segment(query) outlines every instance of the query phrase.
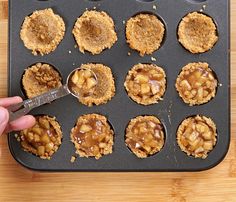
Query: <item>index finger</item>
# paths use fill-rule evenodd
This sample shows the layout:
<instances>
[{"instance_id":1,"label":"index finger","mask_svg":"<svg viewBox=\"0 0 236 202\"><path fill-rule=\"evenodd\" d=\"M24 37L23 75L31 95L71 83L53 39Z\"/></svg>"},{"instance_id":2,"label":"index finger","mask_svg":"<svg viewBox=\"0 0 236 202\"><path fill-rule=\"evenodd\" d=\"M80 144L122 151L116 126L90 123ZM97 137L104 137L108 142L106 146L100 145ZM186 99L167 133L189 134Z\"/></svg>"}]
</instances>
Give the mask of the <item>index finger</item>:
<instances>
[{"instance_id":1,"label":"index finger","mask_svg":"<svg viewBox=\"0 0 236 202\"><path fill-rule=\"evenodd\" d=\"M19 103L23 101L21 97L17 96L13 97L3 98L0 98L0 106L5 107L9 107L7 106L13 105Z\"/></svg>"}]
</instances>

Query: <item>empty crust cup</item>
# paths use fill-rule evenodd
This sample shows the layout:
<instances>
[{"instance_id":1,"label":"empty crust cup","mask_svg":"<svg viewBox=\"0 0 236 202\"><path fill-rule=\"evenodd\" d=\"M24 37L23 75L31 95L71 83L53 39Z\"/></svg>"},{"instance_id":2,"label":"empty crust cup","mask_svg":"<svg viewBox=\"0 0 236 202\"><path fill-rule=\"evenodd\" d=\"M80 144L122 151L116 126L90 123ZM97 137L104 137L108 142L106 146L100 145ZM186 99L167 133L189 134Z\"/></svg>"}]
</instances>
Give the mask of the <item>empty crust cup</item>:
<instances>
[{"instance_id":1,"label":"empty crust cup","mask_svg":"<svg viewBox=\"0 0 236 202\"><path fill-rule=\"evenodd\" d=\"M36 124L32 127L28 129L26 129L20 132L20 142L23 149L23 150L31 153L36 155L43 159L50 159L52 155L56 152L61 144L62 137L62 133L61 128L59 124L56 120L55 117L43 116L36 116Z\"/></svg>"},{"instance_id":2,"label":"empty crust cup","mask_svg":"<svg viewBox=\"0 0 236 202\"><path fill-rule=\"evenodd\" d=\"M129 71L124 84L125 87L129 97L133 100L139 104L146 105L148 105L158 103L159 99L161 101L166 89L166 75L163 69L154 64L137 64Z\"/></svg>"},{"instance_id":3,"label":"empty crust cup","mask_svg":"<svg viewBox=\"0 0 236 202\"><path fill-rule=\"evenodd\" d=\"M180 23L178 28L178 32L179 42L189 51L194 54L207 52L208 51L213 48L213 47L216 43L218 40L217 32L217 28L212 18L204 14L196 12L192 12L194 13L190 13L182 19Z\"/></svg>"},{"instance_id":4,"label":"empty crust cup","mask_svg":"<svg viewBox=\"0 0 236 202\"><path fill-rule=\"evenodd\" d=\"M177 133L177 142L181 149L183 151L188 155L196 158L200 158L204 159L207 158L209 152L212 151L216 143L217 139L216 125L215 124L211 119L204 116L197 115L197 116L190 117L186 119L182 122L178 128Z\"/></svg>"},{"instance_id":5,"label":"empty crust cup","mask_svg":"<svg viewBox=\"0 0 236 202\"><path fill-rule=\"evenodd\" d=\"M112 98L115 94L115 84L113 76L110 68L102 64L97 64L90 63L86 64L82 64L80 68L83 69L88 69L92 70L95 74L97 78L96 84L94 87L94 82L92 82L91 87L91 91L85 93L78 88L78 92L76 88L74 88L74 90L78 95L79 93L79 101L83 104L89 106L104 104L111 100ZM80 79L82 78L81 76ZM77 83L76 81L75 84Z\"/></svg>"},{"instance_id":6,"label":"empty crust cup","mask_svg":"<svg viewBox=\"0 0 236 202\"><path fill-rule=\"evenodd\" d=\"M20 35L21 38L26 48L30 50L32 50L32 54L35 55L41 54L42 55L48 54L56 49L59 44L62 40L64 36L65 32L65 24L63 20L59 15L55 14L51 8L50 8L42 10L34 11L32 15L25 17L24 21L21 28Z\"/></svg>"},{"instance_id":7,"label":"empty crust cup","mask_svg":"<svg viewBox=\"0 0 236 202\"><path fill-rule=\"evenodd\" d=\"M153 116L138 116L130 121L126 130L125 142L128 147L137 157L141 158L145 158L149 156L153 155L160 151L164 145L165 138L164 131L163 127L159 119Z\"/></svg>"},{"instance_id":8,"label":"empty crust cup","mask_svg":"<svg viewBox=\"0 0 236 202\"><path fill-rule=\"evenodd\" d=\"M155 51L159 49L163 40L165 32L165 27L163 24L155 15L151 14L139 14L127 20L126 29L126 36L127 42L129 45L131 49L137 50L140 54L142 56L151 54Z\"/></svg>"},{"instance_id":9,"label":"empty crust cup","mask_svg":"<svg viewBox=\"0 0 236 202\"><path fill-rule=\"evenodd\" d=\"M78 118L76 125L71 131L71 140L74 144L76 149L76 153L81 157L95 157L95 159L98 159L105 155L112 153L113 139L114 133L109 124L106 117L98 114L86 114L88 115L83 115Z\"/></svg>"},{"instance_id":10,"label":"empty crust cup","mask_svg":"<svg viewBox=\"0 0 236 202\"><path fill-rule=\"evenodd\" d=\"M190 105L190 106L203 104L208 102L213 98L215 97L216 93L217 84L217 80L215 77L213 72L209 66L208 63L204 63L201 62L197 63L190 63L184 67L183 67L181 72L178 76L175 85L180 97L182 98L184 102Z\"/></svg>"},{"instance_id":11,"label":"empty crust cup","mask_svg":"<svg viewBox=\"0 0 236 202\"><path fill-rule=\"evenodd\" d=\"M47 92L52 89L62 86L62 79L59 73L51 65L43 63L38 63L34 65L33 65L25 70L25 72L22 78L22 85L27 97L30 98L34 97Z\"/></svg>"},{"instance_id":12,"label":"empty crust cup","mask_svg":"<svg viewBox=\"0 0 236 202\"><path fill-rule=\"evenodd\" d=\"M115 31L113 19L105 12L103 10L102 12L96 11L85 11L82 16L78 18L75 24L72 32L79 47L79 49L83 54L85 50L92 53L93 54L99 54L105 49L110 49L114 44L117 40L117 35Z\"/></svg>"}]
</instances>

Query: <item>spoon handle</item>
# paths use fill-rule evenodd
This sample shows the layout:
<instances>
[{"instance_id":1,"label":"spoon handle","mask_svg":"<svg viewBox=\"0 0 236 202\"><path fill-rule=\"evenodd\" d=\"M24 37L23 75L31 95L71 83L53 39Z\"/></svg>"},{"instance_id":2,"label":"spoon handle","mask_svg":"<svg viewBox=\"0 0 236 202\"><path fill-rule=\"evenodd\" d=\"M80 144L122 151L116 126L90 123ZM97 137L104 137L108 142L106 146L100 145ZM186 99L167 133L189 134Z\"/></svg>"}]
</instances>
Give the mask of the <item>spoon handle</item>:
<instances>
[{"instance_id":1,"label":"spoon handle","mask_svg":"<svg viewBox=\"0 0 236 202\"><path fill-rule=\"evenodd\" d=\"M10 105L12 106L8 107L9 115L9 122L13 121L28 113L33 109L40 106L45 104L50 103L55 100L59 98L63 97L69 94L70 94L67 85L64 85L59 88L55 89L53 89L45 93L38 96L34 97L30 99L25 100L22 102L15 105Z\"/></svg>"}]
</instances>

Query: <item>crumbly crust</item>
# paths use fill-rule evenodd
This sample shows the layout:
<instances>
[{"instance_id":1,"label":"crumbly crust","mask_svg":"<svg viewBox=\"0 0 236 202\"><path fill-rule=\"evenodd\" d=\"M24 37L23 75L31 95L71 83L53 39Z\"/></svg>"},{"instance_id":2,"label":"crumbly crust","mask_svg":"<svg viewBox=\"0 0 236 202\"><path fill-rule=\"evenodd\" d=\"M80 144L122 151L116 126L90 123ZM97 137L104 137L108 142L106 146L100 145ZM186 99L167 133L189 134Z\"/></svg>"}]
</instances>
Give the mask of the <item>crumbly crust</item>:
<instances>
[{"instance_id":1,"label":"crumbly crust","mask_svg":"<svg viewBox=\"0 0 236 202\"><path fill-rule=\"evenodd\" d=\"M130 97L136 102L139 104L145 105L156 104L160 99L161 101L166 89L166 76L164 70L160 67L154 64L140 64L140 63L136 65L129 71L124 84L125 87L129 97Z\"/></svg>"},{"instance_id":2,"label":"crumbly crust","mask_svg":"<svg viewBox=\"0 0 236 202\"><path fill-rule=\"evenodd\" d=\"M24 43L25 47L31 50L33 55L37 55L39 54L43 55L48 54L56 49L59 44L63 38L65 33L65 24L62 18L58 15L54 14L53 10L50 8L42 10L34 11L32 15L25 17L23 24L21 29L20 36Z\"/></svg>"},{"instance_id":3,"label":"crumbly crust","mask_svg":"<svg viewBox=\"0 0 236 202\"><path fill-rule=\"evenodd\" d=\"M105 155L112 153L113 139L114 132L113 131L108 123L106 117L98 114L86 114L88 115L83 115L78 118L76 126L71 130L71 140L74 144L76 149L76 153L81 157L95 157L95 159L98 159Z\"/></svg>"},{"instance_id":4,"label":"crumbly crust","mask_svg":"<svg viewBox=\"0 0 236 202\"><path fill-rule=\"evenodd\" d=\"M155 15L149 14L139 14L134 17L130 18L127 22L126 27L126 34L127 42L132 49L136 50L141 54L139 55L143 56L146 54L151 54L155 51L158 50L163 40L165 31L165 28L163 24Z\"/></svg>"},{"instance_id":5,"label":"crumbly crust","mask_svg":"<svg viewBox=\"0 0 236 202\"><path fill-rule=\"evenodd\" d=\"M78 18L75 24L72 32L75 38L81 52L84 53L85 50L90 52L93 54L100 54L103 50L107 48L110 49L117 40L117 37L114 26L114 23L112 19L106 12L90 11L85 11L82 16Z\"/></svg>"},{"instance_id":6,"label":"crumbly crust","mask_svg":"<svg viewBox=\"0 0 236 202\"><path fill-rule=\"evenodd\" d=\"M179 42L188 50L192 53L196 54L197 53L203 53L210 50L215 44L218 41L217 30L215 23L214 23L212 18L204 14L196 12L193 12L184 17L180 23L178 28L178 32Z\"/></svg>"},{"instance_id":7,"label":"crumbly crust","mask_svg":"<svg viewBox=\"0 0 236 202\"><path fill-rule=\"evenodd\" d=\"M214 98L216 93L217 81L208 63L205 63L200 62L196 63L190 63L184 67L183 67L181 72L178 76L175 85L180 97L182 98L184 102L190 105L190 106L203 104L208 102L213 98Z\"/></svg>"},{"instance_id":8,"label":"crumbly crust","mask_svg":"<svg viewBox=\"0 0 236 202\"><path fill-rule=\"evenodd\" d=\"M43 116L37 116L36 119L36 123L32 128L26 129L20 132L20 139L21 145L24 151L26 151L36 155L43 159L47 159L50 160L51 156L56 152L61 144L62 134L61 128L55 117Z\"/></svg>"},{"instance_id":9,"label":"crumbly crust","mask_svg":"<svg viewBox=\"0 0 236 202\"><path fill-rule=\"evenodd\" d=\"M98 105L107 103L115 94L115 85L113 76L110 68L102 64L98 64L88 63L89 64L85 64L81 65L81 68L87 69L91 69L95 74L97 77L97 84L93 93L87 96L81 96L79 97L79 101L83 104L87 105L88 106L92 106L93 104Z\"/></svg>"},{"instance_id":10,"label":"crumbly crust","mask_svg":"<svg viewBox=\"0 0 236 202\"><path fill-rule=\"evenodd\" d=\"M177 141L182 151L183 151L188 154L186 155L192 156L196 158L200 158L204 159L207 158L208 154L214 147L216 143L217 139L216 126L214 122L211 119L204 116L197 115L197 116L186 118L180 125L177 131Z\"/></svg>"},{"instance_id":11,"label":"crumbly crust","mask_svg":"<svg viewBox=\"0 0 236 202\"><path fill-rule=\"evenodd\" d=\"M51 65L47 64L38 63L34 65L25 70L25 72L22 79L22 84L28 98L31 98L37 96L50 90L62 86L61 80L62 80L60 75Z\"/></svg>"},{"instance_id":12,"label":"crumbly crust","mask_svg":"<svg viewBox=\"0 0 236 202\"><path fill-rule=\"evenodd\" d=\"M164 135L163 127L159 119L153 116L138 116L130 121L129 125L126 129L126 138L125 140L126 144L129 148L137 157L141 158L145 158L151 155L153 155L160 151L164 145L165 138Z\"/></svg>"}]
</instances>

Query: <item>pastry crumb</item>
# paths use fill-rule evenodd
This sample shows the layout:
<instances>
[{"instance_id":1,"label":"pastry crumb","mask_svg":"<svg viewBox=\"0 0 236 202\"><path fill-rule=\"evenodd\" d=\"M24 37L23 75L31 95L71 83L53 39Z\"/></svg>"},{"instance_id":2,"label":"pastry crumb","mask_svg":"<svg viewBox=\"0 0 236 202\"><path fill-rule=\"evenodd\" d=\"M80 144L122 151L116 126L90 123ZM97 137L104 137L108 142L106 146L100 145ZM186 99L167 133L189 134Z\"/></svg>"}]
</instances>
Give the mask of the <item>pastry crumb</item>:
<instances>
[{"instance_id":1,"label":"pastry crumb","mask_svg":"<svg viewBox=\"0 0 236 202\"><path fill-rule=\"evenodd\" d=\"M68 51L70 55L72 52L71 50Z\"/></svg>"},{"instance_id":2,"label":"pastry crumb","mask_svg":"<svg viewBox=\"0 0 236 202\"><path fill-rule=\"evenodd\" d=\"M156 10L157 10L157 6L155 5L153 5L153 9Z\"/></svg>"},{"instance_id":3,"label":"pastry crumb","mask_svg":"<svg viewBox=\"0 0 236 202\"><path fill-rule=\"evenodd\" d=\"M75 162L76 158L75 156L71 156L71 158L70 162L73 163Z\"/></svg>"},{"instance_id":4,"label":"pastry crumb","mask_svg":"<svg viewBox=\"0 0 236 202\"><path fill-rule=\"evenodd\" d=\"M156 58L155 57L151 57L151 61L156 61Z\"/></svg>"},{"instance_id":5,"label":"pastry crumb","mask_svg":"<svg viewBox=\"0 0 236 202\"><path fill-rule=\"evenodd\" d=\"M127 53L129 57L131 54L130 52Z\"/></svg>"},{"instance_id":6,"label":"pastry crumb","mask_svg":"<svg viewBox=\"0 0 236 202\"><path fill-rule=\"evenodd\" d=\"M124 20L121 22L124 24L127 22Z\"/></svg>"}]
</instances>

